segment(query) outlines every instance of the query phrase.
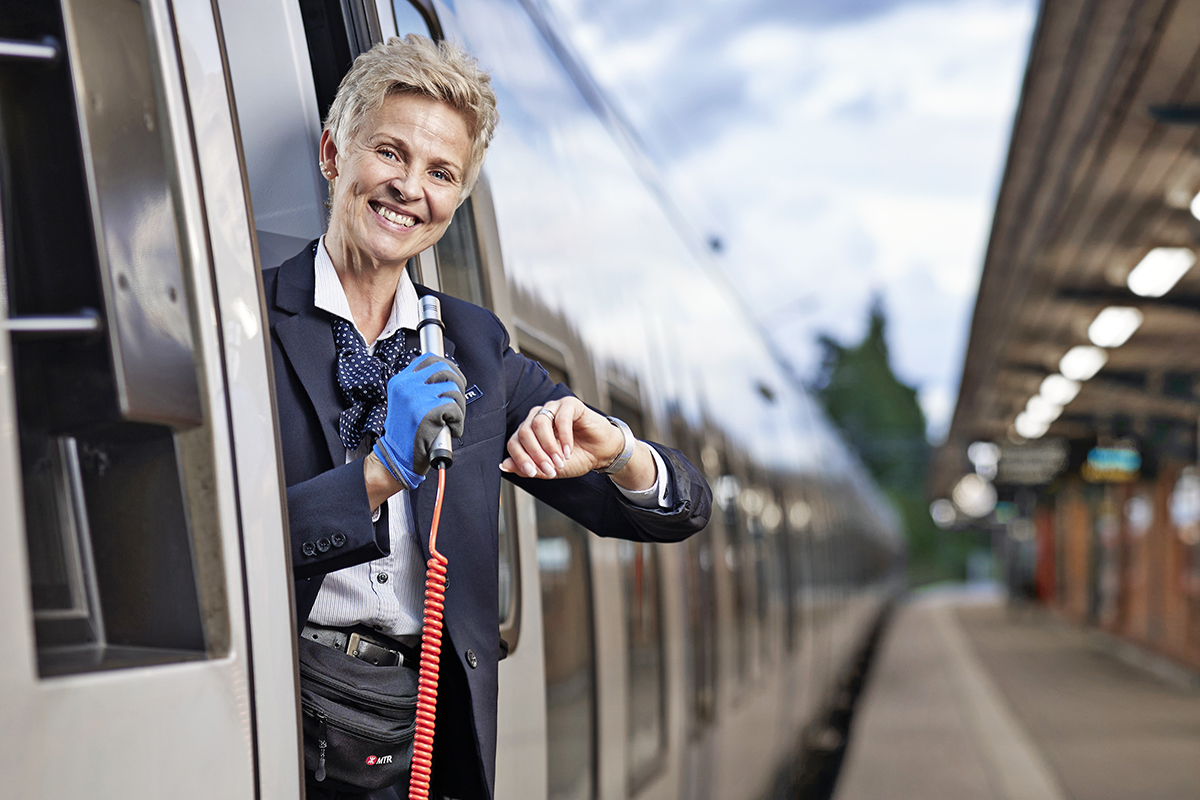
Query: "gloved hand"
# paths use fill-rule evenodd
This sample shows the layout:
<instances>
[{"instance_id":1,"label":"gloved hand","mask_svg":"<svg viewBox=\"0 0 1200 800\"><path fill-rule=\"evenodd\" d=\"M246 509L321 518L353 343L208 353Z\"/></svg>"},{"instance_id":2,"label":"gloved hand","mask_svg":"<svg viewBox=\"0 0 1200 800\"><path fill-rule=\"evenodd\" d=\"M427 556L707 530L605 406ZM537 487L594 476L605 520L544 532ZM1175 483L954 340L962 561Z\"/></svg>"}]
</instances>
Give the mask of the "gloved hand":
<instances>
[{"instance_id":1,"label":"gloved hand","mask_svg":"<svg viewBox=\"0 0 1200 800\"><path fill-rule=\"evenodd\" d=\"M465 414L465 378L459 369L445 358L431 354L425 354L413 359L412 363L391 378L387 386L387 411L382 434L372 450L394 478L411 490L419 486L430 467L430 454L435 437L443 426L448 426L453 437L462 437Z\"/></svg>"}]
</instances>

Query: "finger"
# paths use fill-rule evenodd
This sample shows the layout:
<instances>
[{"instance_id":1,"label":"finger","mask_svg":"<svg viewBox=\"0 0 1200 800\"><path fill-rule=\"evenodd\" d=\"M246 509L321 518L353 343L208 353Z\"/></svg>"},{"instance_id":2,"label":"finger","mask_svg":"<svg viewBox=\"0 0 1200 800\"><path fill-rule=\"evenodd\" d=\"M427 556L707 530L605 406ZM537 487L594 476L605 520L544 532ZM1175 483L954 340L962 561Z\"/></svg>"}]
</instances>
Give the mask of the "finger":
<instances>
[{"instance_id":1,"label":"finger","mask_svg":"<svg viewBox=\"0 0 1200 800\"><path fill-rule=\"evenodd\" d=\"M537 467L525 451L518 439L518 433L514 432L506 444L509 455L501 464L501 468L505 471L530 477L535 477L538 471Z\"/></svg>"},{"instance_id":2,"label":"finger","mask_svg":"<svg viewBox=\"0 0 1200 800\"><path fill-rule=\"evenodd\" d=\"M461 413L465 414L465 407L466 403L465 396L462 392L452 387L448 387L436 396L451 400L459 409Z\"/></svg>"},{"instance_id":3,"label":"finger","mask_svg":"<svg viewBox=\"0 0 1200 800\"><path fill-rule=\"evenodd\" d=\"M556 470L550 455L543 447L539 437L534 431L529 421L520 426L516 434L518 443L531 464L536 466L536 476L552 478L556 476ZM529 466L522 465L523 472L529 474ZM521 463L520 459L516 459L519 465Z\"/></svg>"},{"instance_id":4,"label":"finger","mask_svg":"<svg viewBox=\"0 0 1200 800\"><path fill-rule=\"evenodd\" d=\"M554 423L558 440L561 445L564 459L570 460L574 444L574 424L580 415L583 406L580 402L568 403L569 398L559 402Z\"/></svg>"},{"instance_id":5,"label":"finger","mask_svg":"<svg viewBox=\"0 0 1200 800\"><path fill-rule=\"evenodd\" d=\"M553 407L549 404L537 410L528 418L528 422L543 451L547 453L556 469L562 469L565 463L566 456L559 440L557 417Z\"/></svg>"},{"instance_id":6,"label":"finger","mask_svg":"<svg viewBox=\"0 0 1200 800\"><path fill-rule=\"evenodd\" d=\"M455 397L453 392L447 392L440 396L450 398L454 403L446 403L436 407L436 411L440 416L443 425L449 428L453 438L461 438L464 432L465 410L465 402L460 394Z\"/></svg>"},{"instance_id":7,"label":"finger","mask_svg":"<svg viewBox=\"0 0 1200 800\"><path fill-rule=\"evenodd\" d=\"M428 353L424 358L416 360L417 365L414 371L421 373L426 384L445 382L453 382L461 391L465 391L466 385L465 377L459 369L445 358Z\"/></svg>"}]
</instances>

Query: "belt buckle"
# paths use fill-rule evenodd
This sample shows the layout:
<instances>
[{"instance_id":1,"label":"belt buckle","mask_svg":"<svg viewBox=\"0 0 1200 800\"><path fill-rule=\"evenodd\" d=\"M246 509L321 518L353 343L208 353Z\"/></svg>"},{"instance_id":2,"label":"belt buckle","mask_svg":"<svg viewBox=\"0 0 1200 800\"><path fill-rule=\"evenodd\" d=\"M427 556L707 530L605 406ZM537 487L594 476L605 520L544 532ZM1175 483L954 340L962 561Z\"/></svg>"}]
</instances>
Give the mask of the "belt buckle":
<instances>
[{"instance_id":1,"label":"belt buckle","mask_svg":"<svg viewBox=\"0 0 1200 800\"><path fill-rule=\"evenodd\" d=\"M359 645L362 640L360 636L357 632L350 633L348 638L345 652L355 657L359 657Z\"/></svg>"},{"instance_id":2,"label":"belt buckle","mask_svg":"<svg viewBox=\"0 0 1200 800\"><path fill-rule=\"evenodd\" d=\"M377 666L394 666L403 664L403 658L399 652L374 643L362 637L356 632L349 635L346 652L352 656Z\"/></svg>"}]
</instances>

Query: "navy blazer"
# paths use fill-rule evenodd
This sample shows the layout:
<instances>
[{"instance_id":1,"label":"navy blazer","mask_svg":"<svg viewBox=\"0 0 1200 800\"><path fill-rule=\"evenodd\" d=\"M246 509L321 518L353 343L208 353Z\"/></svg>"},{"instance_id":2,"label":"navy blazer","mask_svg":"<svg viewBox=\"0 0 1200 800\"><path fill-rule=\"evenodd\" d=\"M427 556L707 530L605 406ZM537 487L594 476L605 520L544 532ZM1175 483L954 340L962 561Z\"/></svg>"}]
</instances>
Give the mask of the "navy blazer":
<instances>
[{"instance_id":1,"label":"navy blazer","mask_svg":"<svg viewBox=\"0 0 1200 800\"><path fill-rule=\"evenodd\" d=\"M644 510L627 502L607 477L592 472L579 478L547 481L503 475L498 468L508 439L533 407L570 393L564 385L554 383L539 364L512 351L505 327L488 310L418 286L418 295L432 294L441 300L447 350L478 394L467 406L463 438L454 440L454 464L447 472L439 548L449 562L434 774L440 792L458 798L492 797L496 740L497 665L504 652L498 632L498 507L501 475L597 534L641 541L679 541L705 527L711 510L711 492L702 475L679 452L654 444L670 473L669 508ZM326 573L386 555L390 549L386 504L378 522L372 523L361 458L347 464L337 425L343 404L335 373L336 357L330 314L316 308L313 245L278 267L264 271L264 285L271 335L278 416L285 475L298 626L303 627ZM411 493L413 517L426 556L436 484L427 482ZM438 773L438 764L454 765Z\"/></svg>"}]
</instances>

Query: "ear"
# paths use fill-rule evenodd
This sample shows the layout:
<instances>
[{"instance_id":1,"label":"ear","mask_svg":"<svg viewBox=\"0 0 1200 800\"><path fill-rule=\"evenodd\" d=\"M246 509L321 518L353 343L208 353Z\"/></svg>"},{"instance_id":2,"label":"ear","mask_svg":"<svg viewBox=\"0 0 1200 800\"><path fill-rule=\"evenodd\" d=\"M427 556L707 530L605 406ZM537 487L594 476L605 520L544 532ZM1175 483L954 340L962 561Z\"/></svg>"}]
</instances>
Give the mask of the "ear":
<instances>
[{"instance_id":1,"label":"ear","mask_svg":"<svg viewBox=\"0 0 1200 800\"><path fill-rule=\"evenodd\" d=\"M319 154L320 164L327 168L327 177L331 179L337 176L337 162L338 152L332 136L328 130L322 132L319 148Z\"/></svg>"}]
</instances>

